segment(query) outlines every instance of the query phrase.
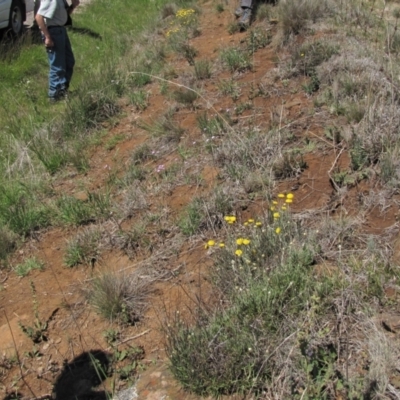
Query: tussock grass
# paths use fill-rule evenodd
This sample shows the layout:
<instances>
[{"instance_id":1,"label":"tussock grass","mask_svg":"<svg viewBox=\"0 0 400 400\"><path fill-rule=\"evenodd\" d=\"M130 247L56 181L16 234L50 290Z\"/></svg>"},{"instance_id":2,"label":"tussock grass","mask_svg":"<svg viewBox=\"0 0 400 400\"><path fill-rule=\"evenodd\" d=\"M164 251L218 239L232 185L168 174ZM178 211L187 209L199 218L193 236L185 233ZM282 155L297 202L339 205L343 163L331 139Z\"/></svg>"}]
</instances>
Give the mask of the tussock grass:
<instances>
[{"instance_id":1,"label":"tussock grass","mask_svg":"<svg viewBox=\"0 0 400 400\"><path fill-rule=\"evenodd\" d=\"M13 183L9 182L4 184L0 189L0 222L2 226L6 227L17 235L25 236L40 228L48 226L51 220L51 208L42 201L43 193L39 193L35 191L34 184L30 187L26 185Z\"/></svg>"},{"instance_id":2,"label":"tussock grass","mask_svg":"<svg viewBox=\"0 0 400 400\"><path fill-rule=\"evenodd\" d=\"M396 161L388 155L396 148L397 139L394 133L398 129L400 121L399 102L390 77L392 72L385 70L380 62L371 57L354 39L341 48L341 54L333 57L316 68L322 91L318 101L328 105L332 114L345 115L350 125L343 130L343 136L349 144L353 170L360 171L378 164L382 166L382 181L388 182L388 171L394 172L391 181L395 184L397 177Z\"/></svg>"},{"instance_id":3,"label":"tussock grass","mask_svg":"<svg viewBox=\"0 0 400 400\"><path fill-rule=\"evenodd\" d=\"M278 11L277 11L280 24L284 39L286 39L292 35L295 35L307 29L309 23L314 22L319 18L325 17L329 10L328 2L324 0L323 1L307 0L293 1L295 0L283 0L278 3Z\"/></svg>"},{"instance_id":4,"label":"tussock grass","mask_svg":"<svg viewBox=\"0 0 400 400\"><path fill-rule=\"evenodd\" d=\"M155 137L160 138L167 143L173 142L174 143L179 142L185 130L182 128L174 121L172 112L168 112L166 115L161 117L157 120L151 123L140 123L140 127L151 133Z\"/></svg>"},{"instance_id":5,"label":"tussock grass","mask_svg":"<svg viewBox=\"0 0 400 400\"><path fill-rule=\"evenodd\" d=\"M17 238L15 234L7 229L8 228L1 228L0 231L0 258L1 262L5 261L10 253L13 251L16 245L16 238ZM3 265L2 262L0 265Z\"/></svg>"},{"instance_id":6,"label":"tussock grass","mask_svg":"<svg viewBox=\"0 0 400 400\"><path fill-rule=\"evenodd\" d=\"M112 272L106 272L93 280L88 295L89 302L103 317L113 321L128 324L134 324L139 321L146 307L150 293L150 284L156 279L150 276L143 271L138 270L129 274L124 274Z\"/></svg>"},{"instance_id":7,"label":"tussock grass","mask_svg":"<svg viewBox=\"0 0 400 400\"><path fill-rule=\"evenodd\" d=\"M280 160L283 147L290 136L286 131L271 130L267 133L263 132L256 128L248 130L237 128L229 132L228 140L223 140L221 144L213 149L213 157L217 166L221 167L226 175L243 183L250 171L258 171L267 178L273 176L273 168L277 169L281 162ZM294 169L290 168L291 172Z\"/></svg>"}]
</instances>

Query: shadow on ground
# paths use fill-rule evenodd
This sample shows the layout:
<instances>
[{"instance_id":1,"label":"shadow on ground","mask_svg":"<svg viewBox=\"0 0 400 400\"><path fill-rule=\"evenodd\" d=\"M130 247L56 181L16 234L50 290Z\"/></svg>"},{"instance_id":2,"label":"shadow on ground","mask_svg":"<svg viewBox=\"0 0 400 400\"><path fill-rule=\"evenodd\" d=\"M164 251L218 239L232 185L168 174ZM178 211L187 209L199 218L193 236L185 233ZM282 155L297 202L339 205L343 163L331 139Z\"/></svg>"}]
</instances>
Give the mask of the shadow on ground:
<instances>
[{"instance_id":1,"label":"shadow on ground","mask_svg":"<svg viewBox=\"0 0 400 400\"><path fill-rule=\"evenodd\" d=\"M109 394L102 390L96 391L93 389L97 387L106 379L109 365L109 355L101 350L94 350L92 351L83 353L79 356L69 363L65 363L62 371L54 385L52 398L55 400L105 400L109 399Z\"/></svg>"}]
</instances>

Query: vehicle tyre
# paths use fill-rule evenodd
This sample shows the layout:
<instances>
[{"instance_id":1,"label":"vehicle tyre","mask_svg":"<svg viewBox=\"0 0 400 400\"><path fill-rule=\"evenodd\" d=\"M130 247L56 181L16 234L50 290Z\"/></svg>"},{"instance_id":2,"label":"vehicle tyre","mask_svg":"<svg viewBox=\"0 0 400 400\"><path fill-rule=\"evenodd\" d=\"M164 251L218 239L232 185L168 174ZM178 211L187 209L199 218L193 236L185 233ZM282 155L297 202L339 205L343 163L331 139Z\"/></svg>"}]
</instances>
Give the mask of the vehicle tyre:
<instances>
[{"instance_id":1,"label":"vehicle tyre","mask_svg":"<svg viewBox=\"0 0 400 400\"><path fill-rule=\"evenodd\" d=\"M19 35L22 33L23 27L23 23L25 20L25 9L24 4L20 1L22 0L13 0L11 5L9 21L9 29L13 35Z\"/></svg>"}]
</instances>

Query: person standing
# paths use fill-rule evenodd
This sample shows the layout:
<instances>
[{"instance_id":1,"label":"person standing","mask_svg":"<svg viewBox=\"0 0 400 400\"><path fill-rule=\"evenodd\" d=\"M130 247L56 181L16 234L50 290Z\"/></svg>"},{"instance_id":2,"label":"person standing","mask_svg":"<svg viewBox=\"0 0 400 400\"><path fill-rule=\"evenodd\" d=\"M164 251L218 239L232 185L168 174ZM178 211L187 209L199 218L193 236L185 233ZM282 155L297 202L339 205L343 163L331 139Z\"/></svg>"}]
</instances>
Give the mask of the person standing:
<instances>
[{"instance_id":1,"label":"person standing","mask_svg":"<svg viewBox=\"0 0 400 400\"><path fill-rule=\"evenodd\" d=\"M253 0L241 0L240 3L239 7L237 8L235 12L235 17L240 18L238 24L246 28L250 26L252 15Z\"/></svg>"},{"instance_id":2,"label":"person standing","mask_svg":"<svg viewBox=\"0 0 400 400\"><path fill-rule=\"evenodd\" d=\"M42 39L47 51L49 66L49 83L48 96L51 102L55 102L63 98L67 93L70 83L72 77L75 60L70 42L65 25L68 20L68 16L79 4L80 0L72 0L71 6L64 0L41 0L36 14L35 19L42 34Z\"/></svg>"}]
</instances>

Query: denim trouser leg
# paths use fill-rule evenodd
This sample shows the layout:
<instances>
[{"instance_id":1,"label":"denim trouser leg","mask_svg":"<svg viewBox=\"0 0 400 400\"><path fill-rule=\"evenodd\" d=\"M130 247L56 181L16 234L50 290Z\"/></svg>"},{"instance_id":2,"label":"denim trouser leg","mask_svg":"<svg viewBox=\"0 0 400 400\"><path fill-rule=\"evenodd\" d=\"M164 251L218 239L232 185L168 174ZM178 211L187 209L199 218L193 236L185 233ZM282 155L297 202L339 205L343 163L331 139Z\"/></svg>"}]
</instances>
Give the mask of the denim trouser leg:
<instances>
[{"instance_id":1,"label":"denim trouser leg","mask_svg":"<svg viewBox=\"0 0 400 400\"><path fill-rule=\"evenodd\" d=\"M75 60L70 41L68 35L66 35L65 49L66 55L66 72L65 76L66 80L66 87L68 90L70 83L73 73L74 66L75 64Z\"/></svg>"},{"instance_id":2,"label":"denim trouser leg","mask_svg":"<svg viewBox=\"0 0 400 400\"><path fill-rule=\"evenodd\" d=\"M49 91L48 93L49 97L56 97L63 91L68 88L72 75L74 64L75 62L71 46L65 27L53 27L48 30L55 46L47 51L50 68L49 77Z\"/></svg>"},{"instance_id":3,"label":"denim trouser leg","mask_svg":"<svg viewBox=\"0 0 400 400\"><path fill-rule=\"evenodd\" d=\"M252 4L253 0L241 0L241 5L240 3L241 7L243 7L252 8Z\"/></svg>"}]
</instances>

